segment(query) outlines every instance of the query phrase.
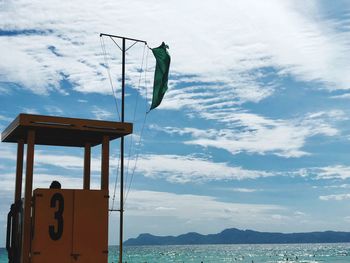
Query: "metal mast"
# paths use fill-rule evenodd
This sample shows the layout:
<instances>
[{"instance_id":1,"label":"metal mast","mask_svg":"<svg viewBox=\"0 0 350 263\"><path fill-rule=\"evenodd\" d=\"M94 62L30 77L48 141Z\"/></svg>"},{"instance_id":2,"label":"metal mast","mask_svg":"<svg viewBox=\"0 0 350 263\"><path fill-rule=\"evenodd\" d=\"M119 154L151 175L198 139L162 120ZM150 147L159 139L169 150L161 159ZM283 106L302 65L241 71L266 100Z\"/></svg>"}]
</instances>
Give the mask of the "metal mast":
<instances>
[{"instance_id":1,"label":"metal mast","mask_svg":"<svg viewBox=\"0 0 350 263\"><path fill-rule=\"evenodd\" d=\"M125 117L125 65L126 51L138 42L146 44L148 43L146 41L125 37L114 35L101 33L99 37L106 36L111 38L115 42L113 38L117 38L122 40L122 45L121 49L116 42L116 45L120 48L122 52L122 89L121 102L122 100L121 109L121 122L124 123ZM122 135L121 140L120 151L121 165L120 178L121 176L120 183L120 210L119 208L120 216L120 221L119 242L119 263L122 263L123 255L123 226L124 222L123 218L124 208L124 138ZM126 48L126 40L135 42L128 48Z\"/></svg>"}]
</instances>

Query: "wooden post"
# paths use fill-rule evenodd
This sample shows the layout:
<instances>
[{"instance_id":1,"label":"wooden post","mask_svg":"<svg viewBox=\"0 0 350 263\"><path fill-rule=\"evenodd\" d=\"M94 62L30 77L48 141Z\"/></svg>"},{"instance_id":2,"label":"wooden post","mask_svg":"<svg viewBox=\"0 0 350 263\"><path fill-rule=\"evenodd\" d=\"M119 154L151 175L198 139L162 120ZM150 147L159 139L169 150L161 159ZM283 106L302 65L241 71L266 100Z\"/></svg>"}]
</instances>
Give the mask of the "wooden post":
<instances>
[{"instance_id":1,"label":"wooden post","mask_svg":"<svg viewBox=\"0 0 350 263\"><path fill-rule=\"evenodd\" d=\"M20 202L21 202L22 183L23 173L23 158L24 146L24 142L23 140L19 140L17 144L17 155L16 178L15 188L14 201L14 209L12 229L11 237L12 243L12 256L14 260L14 262L19 262L20 258L20 248L22 244L19 244L18 226L19 218L19 210L22 205Z\"/></svg>"},{"instance_id":2,"label":"wooden post","mask_svg":"<svg viewBox=\"0 0 350 263\"><path fill-rule=\"evenodd\" d=\"M23 140L19 140L18 142L17 149L17 160L16 175L16 179L15 192L14 201L16 202L21 200L22 185L23 169L23 158L24 146L24 142Z\"/></svg>"},{"instance_id":3,"label":"wooden post","mask_svg":"<svg viewBox=\"0 0 350 263\"><path fill-rule=\"evenodd\" d=\"M30 263L30 254L31 232L31 212L32 194L33 174L34 156L35 134L35 130L29 130L27 140L27 151L26 170L25 187L24 212L23 231L22 254L22 263Z\"/></svg>"},{"instance_id":4,"label":"wooden post","mask_svg":"<svg viewBox=\"0 0 350 263\"><path fill-rule=\"evenodd\" d=\"M101 157L101 190L107 190L108 192L109 186L109 137L107 136L103 136L102 146Z\"/></svg>"},{"instance_id":5,"label":"wooden post","mask_svg":"<svg viewBox=\"0 0 350 263\"><path fill-rule=\"evenodd\" d=\"M86 190L89 190L90 188L91 167L91 145L90 143L86 143L85 145L84 156L84 187L82 187Z\"/></svg>"}]
</instances>

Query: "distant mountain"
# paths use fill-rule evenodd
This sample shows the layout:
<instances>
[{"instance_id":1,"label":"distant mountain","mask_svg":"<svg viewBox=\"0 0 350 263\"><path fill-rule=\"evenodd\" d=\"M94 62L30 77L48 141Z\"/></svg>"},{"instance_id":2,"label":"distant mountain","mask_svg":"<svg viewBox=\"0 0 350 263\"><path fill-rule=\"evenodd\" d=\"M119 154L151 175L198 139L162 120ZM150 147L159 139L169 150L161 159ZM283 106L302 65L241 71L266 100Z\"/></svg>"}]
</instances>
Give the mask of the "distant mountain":
<instances>
[{"instance_id":1,"label":"distant mountain","mask_svg":"<svg viewBox=\"0 0 350 263\"><path fill-rule=\"evenodd\" d=\"M142 234L135 238L129 239L123 243L128 246L143 245L165 245L210 244L279 244L302 243L331 243L350 242L350 232L338 232L332 231L301 233L279 233L261 232L250 230L241 230L234 228L230 229L227 229L217 234L202 235L194 232L189 233L177 236L156 236L149 234Z\"/></svg>"}]
</instances>

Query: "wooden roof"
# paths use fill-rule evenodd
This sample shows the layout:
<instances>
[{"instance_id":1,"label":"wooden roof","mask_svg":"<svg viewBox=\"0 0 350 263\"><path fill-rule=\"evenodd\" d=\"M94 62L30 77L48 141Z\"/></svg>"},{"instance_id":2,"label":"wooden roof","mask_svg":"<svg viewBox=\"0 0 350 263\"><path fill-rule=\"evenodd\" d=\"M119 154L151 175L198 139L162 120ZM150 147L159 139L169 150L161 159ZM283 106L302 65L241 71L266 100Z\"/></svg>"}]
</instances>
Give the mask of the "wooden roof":
<instances>
[{"instance_id":1,"label":"wooden roof","mask_svg":"<svg viewBox=\"0 0 350 263\"><path fill-rule=\"evenodd\" d=\"M118 122L83 119L49 116L26 114L19 114L15 120L5 129L1 135L2 142L17 142L22 139L26 144L28 130L36 130L35 144L44 145L84 147L87 142L94 146L102 143L103 136L109 136L110 140L112 140L132 133L133 127L132 123L124 123Z\"/></svg>"}]
</instances>

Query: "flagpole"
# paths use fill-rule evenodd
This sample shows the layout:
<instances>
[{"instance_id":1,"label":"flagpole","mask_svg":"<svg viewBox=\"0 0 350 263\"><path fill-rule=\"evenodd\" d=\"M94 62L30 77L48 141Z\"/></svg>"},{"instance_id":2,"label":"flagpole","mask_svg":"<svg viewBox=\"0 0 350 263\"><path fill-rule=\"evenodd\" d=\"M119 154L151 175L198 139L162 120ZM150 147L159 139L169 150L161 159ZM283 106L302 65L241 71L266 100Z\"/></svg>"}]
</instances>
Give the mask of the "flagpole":
<instances>
[{"instance_id":1,"label":"flagpole","mask_svg":"<svg viewBox=\"0 0 350 263\"><path fill-rule=\"evenodd\" d=\"M121 169L120 174L120 210L119 208L120 215L120 219L119 240L119 263L123 263L123 228L124 222L123 218L124 212L124 136L121 137L120 152ZM121 108L121 122L123 123L125 120L125 73L126 47L126 40L143 43L147 46L147 42L142 40L114 35L102 33L100 33L100 37L105 36L111 37L114 42L113 38L117 38L122 39L122 49L121 47L122 55L122 88L121 103L122 101Z\"/></svg>"},{"instance_id":2,"label":"flagpole","mask_svg":"<svg viewBox=\"0 0 350 263\"><path fill-rule=\"evenodd\" d=\"M124 136L122 136L121 139L120 151L121 161L121 165L120 198L120 216L119 245L120 243L119 250L119 263L122 263L123 245L123 223L124 201ZM122 123L124 122L125 114L125 110L124 112L125 106L125 52L125 38L122 38L122 102L121 119Z\"/></svg>"}]
</instances>

